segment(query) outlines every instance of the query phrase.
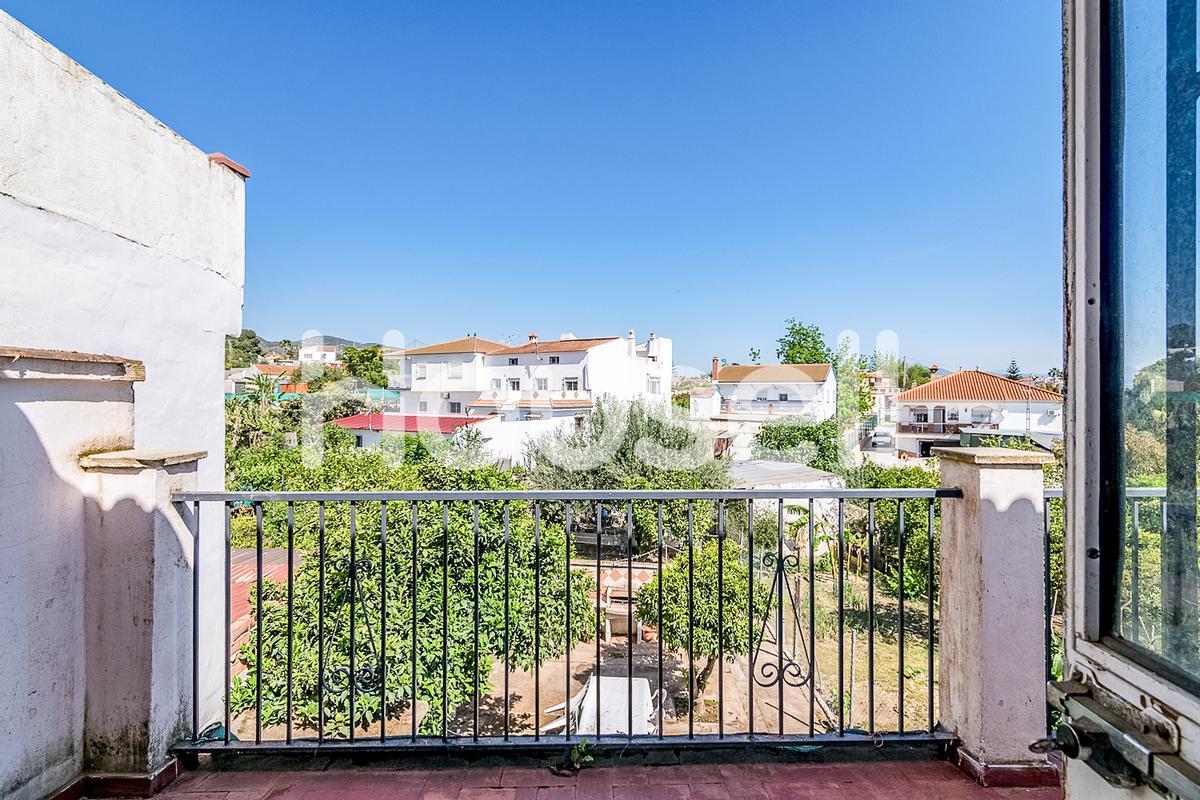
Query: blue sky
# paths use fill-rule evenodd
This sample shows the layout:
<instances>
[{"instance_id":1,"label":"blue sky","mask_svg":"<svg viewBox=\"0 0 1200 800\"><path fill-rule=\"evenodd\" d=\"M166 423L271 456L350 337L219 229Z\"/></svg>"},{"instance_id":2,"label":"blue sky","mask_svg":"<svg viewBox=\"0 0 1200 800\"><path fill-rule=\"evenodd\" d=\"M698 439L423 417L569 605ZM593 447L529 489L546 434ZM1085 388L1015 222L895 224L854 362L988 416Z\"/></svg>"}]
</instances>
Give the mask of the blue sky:
<instances>
[{"instance_id":1,"label":"blue sky","mask_svg":"<svg viewBox=\"0 0 1200 800\"><path fill-rule=\"evenodd\" d=\"M674 338L677 362L705 367L713 354L741 362L756 345L769 360L787 317L818 323L829 336L853 328L869 351L879 331L895 330L903 354L949 366L1001 369L1014 357L1026 371L1043 371L1061 360L1061 231L1060 16L1054 2L572 3L203 4L9 1L6 10L205 150L223 152L249 167L245 324L268 338L295 337L308 328L359 340L379 340L388 329L425 342L475 333L490 337L624 334L630 327Z\"/></svg>"}]
</instances>

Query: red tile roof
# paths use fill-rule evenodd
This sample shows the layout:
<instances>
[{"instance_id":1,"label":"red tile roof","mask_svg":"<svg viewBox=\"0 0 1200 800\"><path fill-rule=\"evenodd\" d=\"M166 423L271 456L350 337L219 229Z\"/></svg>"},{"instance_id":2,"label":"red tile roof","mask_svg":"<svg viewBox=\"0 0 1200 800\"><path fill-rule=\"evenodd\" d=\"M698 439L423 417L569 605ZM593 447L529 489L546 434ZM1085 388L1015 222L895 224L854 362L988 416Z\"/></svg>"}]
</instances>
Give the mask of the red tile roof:
<instances>
[{"instance_id":1,"label":"red tile roof","mask_svg":"<svg viewBox=\"0 0 1200 800\"><path fill-rule=\"evenodd\" d=\"M297 365L283 365L264 363L259 363L254 365L254 369L262 375L270 377L278 377L291 374L297 369Z\"/></svg>"},{"instance_id":2,"label":"red tile roof","mask_svg":"<svg viewBox=\"0 0 1200 800\"><path fill-rule=\"evenodd\" d=\"M505 348L504 344L477 337L467 337L465 338L413 348L404 351L404 355L441 355L448 354L481 353L488 354Z\"/></svg>"},{"instance_id":3,"label":"red tile roof","mask_svg":"<svg viewBox=\"0 0 1200 800\"><path fill-rule=\"evenodd\" d=\"M780 383L821 382L828 378L832 368L828 363L803 364L729 365L720 368L717 378L718 382Z\"/></svg>"},{"instance_id":4,"label":"red tile roof","mask_svg":"<svg viewBox=\"0 0 1200 800\"><path fill-rule=\"evenodd\" d=\"M518 346L506 347L488 354L495 356L505 356L538 353L555 353L584 351L615 340L620 337L592 337L570 339L539 341L531 341Z\"/></svg>"},{"instance_id":5,"label":"red tile roof","mask_svg":"<svg viewBox=\"0 0 1200 800\"><path fill-rule=\"evenodd\" d=\"M464 426L482 421L485 417L439 416L429 415L409 415L390 413L363 413L331 421L335 424L346 429L411 433L424 432L433 432L443 434L449 434Z\"/></svg>"},{"instance_id":6,"label":"red tile roof","mask_svg":"<svg viewBox=\"0 0 1200 800\"><path fill-rule=\"evenodd\" d=\"M1058 393L978 370L964 370L942 377L936 378L927 383L897 394L894 399L898 402L911 401L948 401L1023 402L1027 400L1049 402L1063 402L1063 396Z\"/></svg>"}]
</instances>

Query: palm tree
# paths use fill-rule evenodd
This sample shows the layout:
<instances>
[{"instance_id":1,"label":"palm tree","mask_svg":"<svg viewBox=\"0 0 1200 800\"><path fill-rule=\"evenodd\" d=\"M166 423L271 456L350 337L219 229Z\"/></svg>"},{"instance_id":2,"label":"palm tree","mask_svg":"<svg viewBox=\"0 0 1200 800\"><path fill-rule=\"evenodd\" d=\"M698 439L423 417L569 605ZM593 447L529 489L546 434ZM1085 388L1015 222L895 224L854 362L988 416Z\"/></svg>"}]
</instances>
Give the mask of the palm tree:
<instances>
[{"instance_id":1,"label":"palm tree","mask_svg":"<svg viewBox=\"0 0 1200 800\"><path fill-rule=\"evenodd\" d=\"M276 396L276 384L269 376L259 374L255 377L250 388L250 396L258 401L260 407L265 409L270 406Z\"/></svg>"}]
</instances>

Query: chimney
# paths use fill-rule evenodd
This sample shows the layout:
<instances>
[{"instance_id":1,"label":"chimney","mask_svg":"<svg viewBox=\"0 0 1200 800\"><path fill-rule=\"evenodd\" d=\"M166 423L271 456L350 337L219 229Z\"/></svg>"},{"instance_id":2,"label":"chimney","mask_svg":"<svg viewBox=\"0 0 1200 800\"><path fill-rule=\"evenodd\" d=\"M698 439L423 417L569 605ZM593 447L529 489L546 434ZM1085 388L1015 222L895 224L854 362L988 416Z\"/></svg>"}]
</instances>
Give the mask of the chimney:
<instances>
[{"instance_id":1,"label":"chimney","mask_svg":"<svg viewBox=\"0 0 1200 800\"><path fill-rule=\"evenodd\" d=\"M636 356L636 342L635 331L631 327L628 334L628 353L630 357Z\"/></svg>"},{"instance_id":2,"label":"chimney","mask_svg":"<svg viewBox=\"0 0 1200 800\"><path fill-rule=\"evenodd\" d=\"M538 336L536 332L530 332L528 335L528 341L531 343L536 343L538 340Z\"/></svg>"},{"instance_id":3,"label":"chimney","mask_svg":"<svg viewBox=\"0 0 1200 800\"><path fill-rule=\"evenodd\" d=\"M930 363L929 368L931 377L937 377L940 367L935 363Z\"/></svg>"},{"instance_id":4,"label":"chimney","mask_svg":"<svg viewBox=\"0 0 1200 800\"><path fill-rule=\"evenodd\" d=\"M719 359L717 356L713 356L712 360L712 364L711 377L714 382L718 379L719 369Z\"/></svg>"}]
</instances>

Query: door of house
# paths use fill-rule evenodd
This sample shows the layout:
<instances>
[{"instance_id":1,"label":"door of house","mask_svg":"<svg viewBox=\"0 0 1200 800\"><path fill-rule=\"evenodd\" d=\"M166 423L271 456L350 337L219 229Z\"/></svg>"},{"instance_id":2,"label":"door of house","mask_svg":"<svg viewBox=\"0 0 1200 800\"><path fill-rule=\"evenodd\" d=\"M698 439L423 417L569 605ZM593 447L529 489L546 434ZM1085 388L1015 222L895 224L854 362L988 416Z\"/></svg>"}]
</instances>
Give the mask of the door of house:
<instances>
[{"instance_id":1,"label":"door of house","mask_svg":"<svg viewBox=\"0 0 1200 800\"><path fill-rule=\"evenodd\" d=\"M945 409L942 407L935 407L933 410L933 416L932 420L934 427L933 429L935 433L940 433L944 432L945 414Z\"/></svg>"},{"instance_id":2,"label":"door of house","mask_svg":"<svg viewBox=\"0 0 1200 800\"><path fill-rule=\"evenodd\" d=\"M1197 530L1197 419L1200 378L1196 368L1197 308L1197 98L1200 94L1200 66L1197 62L1197 0L1068 0L1064 8L1066 84L1067 371L1071 383L1066 410L1065 567L1068 603L1063 680L1050 684L1049 697L1064 717L1054 742L1066 755L1068 797L1200 797L1200 567Z\"/></svg>"}]
</instances>

